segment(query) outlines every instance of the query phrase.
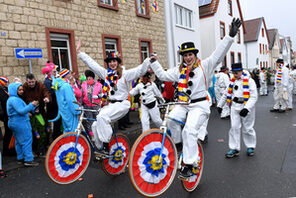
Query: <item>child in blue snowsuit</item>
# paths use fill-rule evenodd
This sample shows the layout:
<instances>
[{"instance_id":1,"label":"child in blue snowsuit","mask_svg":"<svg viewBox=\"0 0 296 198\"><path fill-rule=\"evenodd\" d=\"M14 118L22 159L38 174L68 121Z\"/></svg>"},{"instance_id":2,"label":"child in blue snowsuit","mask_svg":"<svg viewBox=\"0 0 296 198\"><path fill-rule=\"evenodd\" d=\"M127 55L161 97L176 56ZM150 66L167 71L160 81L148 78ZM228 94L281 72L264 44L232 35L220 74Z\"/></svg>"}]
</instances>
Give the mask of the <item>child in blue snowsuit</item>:
<instances>
[{"instance_id":1,"label":"child in blue snowsuit","mask_svg":"<svg viewBox=\"0 0 296 198\"><path fill-rule=\"evenodd\" d=\"M34 110L35 106L37 105L37 101L33 101L33 102L27 105L20 97L23 93L23 87L21 83L11 83L8 87L9 98L7 102L7 113L9 118L8 121L8 126L12 131L15 138L15 147L17 155L17 159L19 162L24 161L24 166L34 166L39 164L34 161L34 157L32 151L32 130L28 113Z\"/></svg>"}]
</instances>

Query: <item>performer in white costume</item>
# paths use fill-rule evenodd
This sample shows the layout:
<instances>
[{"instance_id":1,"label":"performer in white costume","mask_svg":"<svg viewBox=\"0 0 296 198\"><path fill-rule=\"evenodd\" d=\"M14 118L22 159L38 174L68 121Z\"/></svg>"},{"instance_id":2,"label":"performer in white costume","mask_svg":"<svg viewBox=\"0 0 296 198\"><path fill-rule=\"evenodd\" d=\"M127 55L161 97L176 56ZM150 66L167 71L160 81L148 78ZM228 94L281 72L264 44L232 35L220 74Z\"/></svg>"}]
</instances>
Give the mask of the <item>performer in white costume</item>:
<instances>
[{"instance_id":1,"label":"performer in white costume","mask_svg":"<svg viewBox=\"0 0 296 198\"><path fill-rule=\"evenodd\" d=\"M81 45L79 40L77 47L78 56L100 79L105 79L105 83L103 87L103 94L102 101L104 105L101 110L97 116L97 121L94 122L92 126L92 130L94 134L96 146L106 152L109 151L108 144L112 136L112 130L111 123L118 120L128 113L130 107L130 103L127 99L129 94L130 86L129 86L132 80L135 80L144 75L147 71L149 67L151 58L145 59L143 63L137 67L132 69L127 70L123 70L119 65L121 61L117 52L107 54L107 58L104 60L107 64L107 69L101 66L85 53L80 51L80 47Z\"/></svg>"},{"instance_id":2,"label":"performer in white costume","mask_svg":"<svg viewBox=\"0 0 296 198\"><path fill-rule=\"evenodd\" d=\"M157 102L155 96L157 96L163 99L164 100L161 93L157 87L155 83L150 80L151 75L148 71L142 78L141 76L141 83L140 83L134 88L130 91L131 96L136 96L134 95L140 94L141 98L141 116L142 132L144 132L150 129L150 117L156 126L156 128L160 128L161 124L162 124L162 120L160 116L160 112L158 107L157 106Z\"/></svg>"},{"instance_id":3,"label":"performer in white costume","mask_svg":"<svg viewBox=\"0 0 296 198\"><path fill-rule=\"evenodd\" d=\"M267 75L265 69L266 68L262 68L260 74L259 73L260 87L260 96L265 96L269 95L267 93Z\"/></svg>"},{"instance_id":4,"label":"performer in white costume","mask_svg":"<svg viewBox=\"0 0 296 198\"><path fill-rule=\"evenodd\" d=\"M287 105L288 95L287 91L288 91L289 71L284 65L284 63L283 59L277 59L276 63L277 67L277 69L275 77L275 81L274 88L275 86L274 95L274 99L275 103L273 109L270 110L270 112L275 112L284 113L286 109Z\"/></svg>"},{"instance_id":5,"label":"performer in white costume","mask_svg":"<svg viewBox=\"0 0 296 198\"><path fill-rule=\"evenodd\" d=\"M230 108L231 116L230 114L231 122L231 128L229 132L229 145L230 151L226 155L227 158L231 158L239 155L240 147L241 143L240 139L242 130L242 137L247 148L247 155L250 156L254 155L254 150L256 146L256 135L255 131L253 127L255 122L255 105L258 97L257 94L257 89L255 81L251 78L243 71L241 63L237 63L232 65L232 69L234 76L230 81L227 94L224 94L218 106L219 109L227 102L228 105L232 107Z\"/></svg>"},{"instance_id":6,"label":"performer in white costume","mask_svg":"<svg viewBox=\"0 0 296 198\"><path fill-rule=\"evenodd\" d=\"M292 75L293 75L294 72L289 70L289 76L288 86L287 90L288 94L287 106L286 111L291 111L293 108L293 91L294 81L295 81ZM289 69L288 64L287 67Z\"/></svg>"},{"instance_id":7,"label":"performer in white costume","mask_svg":"<svg viewBox=\"0 0 296 198\"><path fill-rule=\"evenodd\" d=\"M181 92L185 92L191 96L191 105L178 105L170 112L169 116L181 121L186 122L182 131L181 126L177 123L173 121L168 121L168 127L171 131L172 137L175 143L180 143L182 138L183 144L183 161L184 165L181 169L179 177L184 179L193 175L192 168L199 166L198 162L199 156L197 140L198 142L198 134L201 126L207 119L210 113L210 108L209 103L207 100L207 91L215 69L224 58L230 47L238 30L241 25L241 21L238 19L234 19L230 29L229 36L225 36L211 56L201 61L196 56L199 50L195 48L194 43L188 42L183 43L180 48L180 55L182 55L182 61L179 67L172 68L164 71L158 61L151 64L151 66L158 78L163 81L169 81L178 82L178 90L179 100L186 101L187 98Z\"/></svg>"},{"instance_id":8,"label":"performer in white costume","mask_svg":"<svg viewBox=\"0 0 296 198\"><path fill-rule=\"evenodd\" d=\"M228 73L229 71L229 70L226 66L220 68L219 77L220 78L216 81L215 86L216 90L215 88L216 97L218 102L218 104L225 92L227 92L228 86L230 81L229 80L230 77ZM220 111L221 116L220 114L221 119L229 119L230 115L230 111L229 106L225 104L223 107L221 113Z\"/></svg>"}]
</instances>

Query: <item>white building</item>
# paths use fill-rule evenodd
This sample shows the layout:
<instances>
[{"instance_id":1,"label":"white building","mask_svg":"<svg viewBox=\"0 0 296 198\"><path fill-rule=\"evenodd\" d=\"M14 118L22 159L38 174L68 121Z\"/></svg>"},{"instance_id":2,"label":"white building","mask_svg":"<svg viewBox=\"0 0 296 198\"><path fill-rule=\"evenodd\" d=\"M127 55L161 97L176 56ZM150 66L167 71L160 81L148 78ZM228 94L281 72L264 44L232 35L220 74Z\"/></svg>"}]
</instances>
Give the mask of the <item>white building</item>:
<instances>
[{"instance_id":1,"label":"white building","mask_svg":"<svg viewBox=\"0 0 296 198\"><path fill-rule=\"evenodd\" d=\"M276 61L280 56L280 50L281 46L279 36L278 30L276 29L270 29L266 32L268 32L269 44L269 61L270 65L269 66L273 69L277 68L276 67Z\"/></svg>"},{"instance_id":2,"label":"white building","mask_svg":"<svg viewBox=\"0 0 296 198\"><path fill-rule=\"evenodd\" d=\"M270 66L269 59L269 55L268 51L269 40L266 27L265 21L263 17L255 19L245 21L246 33L244 36L245 45L246 49L246 65L248 70L250 71L254 69L259 69L263 67L268 67Z\"/></svg>"},{"instance_id":3,"label":"white building","mask_svg":"<svg viewBox=\"0 0 296 198\"><path fill-rule=\"evenodd\" d=\"M168 62L168 68L172 68L180 63L180 57L178 53L180 45L184 42L194 42L196 48L200 50L200 29L199 18L198 1L194 0L188 0L184 1L176 0L164 0L165 19L166 27L166 31ZM197 56L201 56L201 49L200 51Z\"/></svg>"},{"instance_id":4,"label":"white building","mask_svg":"<svg viewBox=\"0 0 296 198\"><path fill-rule=\"evenodd\" d=\"M280 42L281 46L280 53L280 59L281 57L284 61L284 64L287 64L288 62L288 48L286 39L282 36L280 34Z\"/></svg>"},{"instance_id":5,"label":"white building","mask_svg":"<svg viewBox=\"0 0 296 198\"><path fill-rule=\"evenodd\" d=\"M203 59L211 55L211 54L216 48L226 34L229 34L229 31L233 18L239 18L242 20L243 24L240 28L237 36L229 51L224 59L224 61L220 64L219 68L222 66L226 66L230 68L232 63L242 62L243 65L245 65L244 49L244 34L245 30L244 23L239 1L240 0L199 0L200 5L199 6L200 19L201 33L201 41L202 57Z\"/></svg>"}]
</instances>

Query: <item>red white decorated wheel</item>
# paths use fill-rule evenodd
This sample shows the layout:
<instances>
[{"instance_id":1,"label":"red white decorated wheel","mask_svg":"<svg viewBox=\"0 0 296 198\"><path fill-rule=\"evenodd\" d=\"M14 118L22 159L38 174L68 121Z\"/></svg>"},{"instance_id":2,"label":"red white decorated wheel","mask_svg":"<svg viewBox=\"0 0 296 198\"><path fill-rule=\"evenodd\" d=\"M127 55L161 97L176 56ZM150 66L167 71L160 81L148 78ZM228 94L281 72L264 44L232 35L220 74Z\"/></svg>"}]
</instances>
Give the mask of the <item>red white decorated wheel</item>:
<instances>
[{"instance_id":1,"label":"red white decorated wheel","mask_svg":"<svg viewBox=\"0 0 296 198\"><path fill-rule=\"evenodd\" d=\"M160 156L161 149L162 145L163 135L164 135L162 131L158 129L152 129L139 136L134 144L132 149L131 154L129 165L129 172L132 183L136 190L143 195L149 197L153 197L158 196L166 191L171 184L176 174L177 168L177 152L174 143L170 137L166 135L164 143L162 155Z\"/></svg>"},{"instance_id":2,"label":"red white decorated wheel","mask_svg":"<svg viewBox=\"0 0 296 198\"><path fill-rule=\"evenodd\" d=\"M199 158L197 164L194 168L193 166L193 171L194 175L190 177L188 181L181 180L181 183L183 187L187 192L191 192L195 190L199 183L202 175L204 164L204 154L202 146L200 142L198 140Z\"/></svg>"},{"instance_id":3,"label":"red white decorated wheel","mask_svg":"<svg viewBox=\"0 0 296 198\"><path fill-rule=\"evenodd\" d=\"M119 175L125 172L125 170L128 164L130 151L130 147L129 140L125 135L121 134L116 134L116 139L114 135L109 144L109 154L113 157L106 159L105 158L102 162L102 167L103 169L106 174L112 176Z\"/></svg>"},{"instance_id":4,"label":"red white decorated wheel","mask_svg":"<svg viewBox=\"0 0 296 198\"><path fill-rule=\"evenodd\" d=\"M84 136L80 135L77 142L76 149L75 146L77 138L77 134L74 132L70 132L64 134L60 136L52 143L47 152L45 162L45 166L47 173L51 180L59 184L68 184L72 183L78 179L83 175L87 168L89 164L91 155L90 145Z\"/></svg>"}]
</instances>

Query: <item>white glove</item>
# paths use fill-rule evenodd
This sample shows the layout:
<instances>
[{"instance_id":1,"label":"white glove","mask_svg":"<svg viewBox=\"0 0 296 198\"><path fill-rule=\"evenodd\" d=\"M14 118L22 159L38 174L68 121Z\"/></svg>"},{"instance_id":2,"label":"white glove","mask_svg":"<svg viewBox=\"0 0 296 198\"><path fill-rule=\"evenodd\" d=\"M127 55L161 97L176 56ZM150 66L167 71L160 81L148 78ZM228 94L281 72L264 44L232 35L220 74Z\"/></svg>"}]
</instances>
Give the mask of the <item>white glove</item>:
<instances>
[{"instance_id":1,"label":"white glove","mask_svg":"<svg viewBox=\"0 0 296 198\"><path fill-rule=\"evenodd\" d=\"M95 95L91 98L96 99L100 98L96 95Z\"/></svg>"}]
</instances>

